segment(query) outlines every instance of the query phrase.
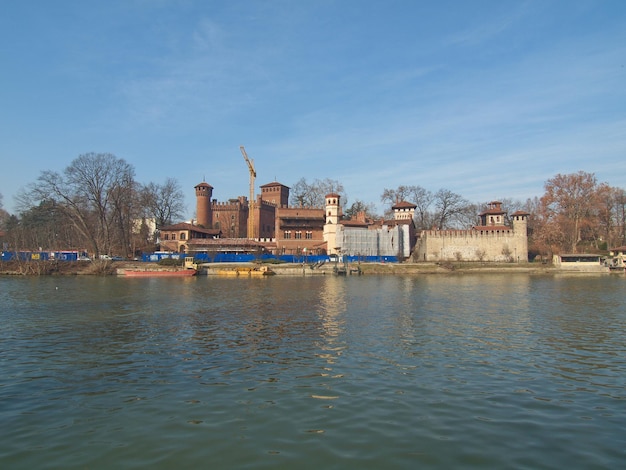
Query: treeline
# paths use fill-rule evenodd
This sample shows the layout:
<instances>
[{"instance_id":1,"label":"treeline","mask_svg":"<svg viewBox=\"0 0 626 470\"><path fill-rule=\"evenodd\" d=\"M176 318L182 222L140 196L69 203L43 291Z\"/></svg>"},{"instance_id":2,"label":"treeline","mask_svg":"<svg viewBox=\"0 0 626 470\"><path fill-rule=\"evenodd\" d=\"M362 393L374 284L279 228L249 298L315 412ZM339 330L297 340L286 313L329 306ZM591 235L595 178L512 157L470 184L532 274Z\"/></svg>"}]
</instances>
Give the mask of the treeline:
<instances>
[{"instance_id":1,"label":"treeline","mask_svg":"<svg viewBox=\"0 0 626 470\"><path fill-rule=\"evenodd\" d=\"M177 181L168 177L163 183L142 184L136 181L134 167L125 161L110 154L89 153L77 157L62 173L43 171L37 181L22 190L16 199L19 215L9 214L2 208L2 195L0 195L0 228L4 231L3 248L13 250L86 249L97 256L104 254L130 256L157 248L155 236L159 228L180 220L184 215L184 194ZM524 200L500 199L508 215L520 209L529 213L529 251L534 255L608 249L626 244L626 191L597 181L595 174L582 172L557 176L546 181L544 196ZM290 188L290 205L305 207L323 207L325 194L336 193L342 196L344 218L351 218L362 212L372 219L391 218L391 208L396 202L407 201L416 205L415 223L418 229L465 229L476 225L478 215L490 201L472 202L447 189L431 191L420 186L400 186L394 189L384 189L380 199L388 210L385 214L377 214L373 203L357 200L349 204L343 185L338 181L330 179L306 181L303 177ZM148 220L155 220L156 226L149 226Z\"/></svg>"},{"instance_id":2,"label":"treeline","mask_svg":"<svg viewBox=\"0 0 626 470\"><path fill-rule=\"evenodd\" d=\"M125 161L110 154L89 153L79 156L62 173L43 171L37 181L21 191L17 198L19 215L8 215L5 210L2 224L5 232L3 244L11 250L29 250L86 249L97 257L102 254L116 254L128 257L142 251L154 249L154 232L146 222L154 219L157 228L169 224L184 214L184 195L175 179L168 178L163 184L153 183L142 185L136 181L134 167Z\"/></svg>"},{"instance_id":3,"label":"treeline","mask_svg":"<svg viewBox=\"0 0 626 470\"><path fill-rule=\"evenodd\" d=\"M531 215L532 238L533 248L542 253L576 253L589 249L604 250L626 245L626 191L622 188L613 187L606 183L599 183L594 174L581 171L577 173L564 175L559 174L547 181L544 186L545 191L544 196L527 201L526 209Z\"/></svg>"}]
</instances>

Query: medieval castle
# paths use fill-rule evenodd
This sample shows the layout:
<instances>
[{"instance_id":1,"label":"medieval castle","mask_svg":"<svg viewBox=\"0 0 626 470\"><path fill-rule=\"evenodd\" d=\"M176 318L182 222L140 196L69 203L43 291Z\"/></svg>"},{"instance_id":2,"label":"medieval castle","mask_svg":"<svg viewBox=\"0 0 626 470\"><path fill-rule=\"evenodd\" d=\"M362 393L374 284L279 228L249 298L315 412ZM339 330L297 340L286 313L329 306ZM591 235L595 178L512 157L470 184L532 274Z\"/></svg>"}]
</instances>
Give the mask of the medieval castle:
<instances>
[{"instance_id":1,"label":"medieval castle","mask_svg":"<svg viewBox=\"0 0 626 470\"><path fill-rule=\"evenodd\" d=\"M480 224L467 230L427 230L417 231L414 222L415 205L405 201L398 202L392 207L393 219L376 221L368 219L363 212L349 220L343 220L339 194L327 194L324 208L289 207L289 187L277 182L261 185L261 193L253 204L244 196L222 203L212 198L213 187L205 182L195 185L196 203L196 223L181 223L161 228L160 241L162 249L190 254L211 252L234 253L267 252L277 255L292 254L330 255L337 254L367 258L374 257L396 257L400 260L426 261L431 262L456 260L473 261L528 261L527 225L528 213L520 211L511 214L512 227L505 225L505 212L498 201L490 203L488 209L479 214Z\"/></svg>"}]
</instances>

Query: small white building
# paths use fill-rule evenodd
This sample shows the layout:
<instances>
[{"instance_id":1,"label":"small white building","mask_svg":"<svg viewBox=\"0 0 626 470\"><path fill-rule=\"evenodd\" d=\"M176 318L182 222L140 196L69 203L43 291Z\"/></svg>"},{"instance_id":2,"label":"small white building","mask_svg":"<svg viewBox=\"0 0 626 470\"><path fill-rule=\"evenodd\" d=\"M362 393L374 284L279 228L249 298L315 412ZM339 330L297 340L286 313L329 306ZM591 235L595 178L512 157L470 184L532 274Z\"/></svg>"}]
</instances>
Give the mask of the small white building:
<instances>
[{"instance_id":1,"label":"small white building","mask_svg":"<svg viewBox=\"0 0 626 470\"><path fill-rule=\"evenodd\" d=\"M553 255L553 265L564 271L573 272L609 272L609 268L603 264L601 255L595 254L562 254L558 255Z\"/></svg>"}]
</instances>

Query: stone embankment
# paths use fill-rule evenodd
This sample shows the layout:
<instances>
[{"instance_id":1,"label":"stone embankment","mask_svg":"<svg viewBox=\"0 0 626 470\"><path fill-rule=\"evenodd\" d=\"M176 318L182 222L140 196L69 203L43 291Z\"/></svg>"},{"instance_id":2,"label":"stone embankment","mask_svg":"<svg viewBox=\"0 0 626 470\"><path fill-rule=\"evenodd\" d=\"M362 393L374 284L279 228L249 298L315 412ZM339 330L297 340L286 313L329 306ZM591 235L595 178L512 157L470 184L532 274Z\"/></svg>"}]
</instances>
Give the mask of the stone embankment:
<instances>
[{"instance_id":1,"label":"stone embankment","mask_svg":"<svg viewBox=\"0 0 626 470\"><path fill-rule=\"evenodd\" d=\"M503 273L547 273L560 271L549 265L534 263L507 264L487 263L470 263L456 262L454 263L350 263L345 266L347 274L381 274L404 275L492 272ZM121 275L125 269L160 269L159 264L153 263L116 261L98 262L63 262L45 261L31 262L0 262L0 275ZM332 275L336 266L332 263L327 263L319 266L304 264L269 264L268 267L278 275L293 276L326 275ZM217 275L219 270L257 266L252 263L208 263L199 265L199 275Z\"/></svg>"},{"instance_id":2,"label":"stone embankment","mask_svg":"<svg viewBox=\"0 0 626 470\"><path fill-rule=\"evenodd\" d=\"M547 273L557 271L550 265L527 263L514 264L508 263L499 264L495 263L458 263L434 263L349 263L345 265L345 270L348 274L360 274L365 275L377 274L406 275L429 274L472 273L481 272L514 273ZM301 276L318 275L333 275L336 266L330 262L320 266L313 266L305 264L282 264L268 265L276 275ZM235 264L231 262L200 265L200 274L217 275L220 270L254 266L250 263ZM336 267L343 267L343 264Z\"/></svg>"}]
</instances>

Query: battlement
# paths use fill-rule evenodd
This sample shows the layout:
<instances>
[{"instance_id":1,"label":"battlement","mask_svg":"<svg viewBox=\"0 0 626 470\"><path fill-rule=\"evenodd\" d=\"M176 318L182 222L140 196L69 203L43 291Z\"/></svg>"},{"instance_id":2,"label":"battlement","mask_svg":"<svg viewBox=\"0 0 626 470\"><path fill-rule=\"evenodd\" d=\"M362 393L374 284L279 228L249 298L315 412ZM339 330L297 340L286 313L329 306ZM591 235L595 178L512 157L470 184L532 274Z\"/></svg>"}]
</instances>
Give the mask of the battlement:
<instances>
[{"instance_id":1,"label":"battlement","mask_svg":"<svg viewBox=\"0 0 626 470\"><path fill-rule=\"evenodd\" d=\"M212 208L214 212L221 212L236 211L247 210L247 206L235 205L223 204L219 204L221 205L213 206L213 208Z\"/></svg>"},{"instance_id":2,"label":"battlement","mask_svg":"<svg viewBox=\"0 0 626 470\"><path fill-rule=\"evenodd\" d=\"M479 229L467 230L424 230L420 232L420 237L449 238L477 238L488 237L490 238L504 236L511 236L515 235L515 231L512 228L505 227L495 230L483 230Z\"/></svg>"},{"instance_id":3,"label":"battlement","mask_svg":"<svg viewBox=\"0 0 626 470\"><path fill-rule=\"evenodd\" d=\"M308 211L321 211L325 212L325 207L323 206L318 207L310 206L303 207L301 206L288 206L279 208L282 211L288 210L293 211L307 212Z\"/></svg>"}]
</instances>

